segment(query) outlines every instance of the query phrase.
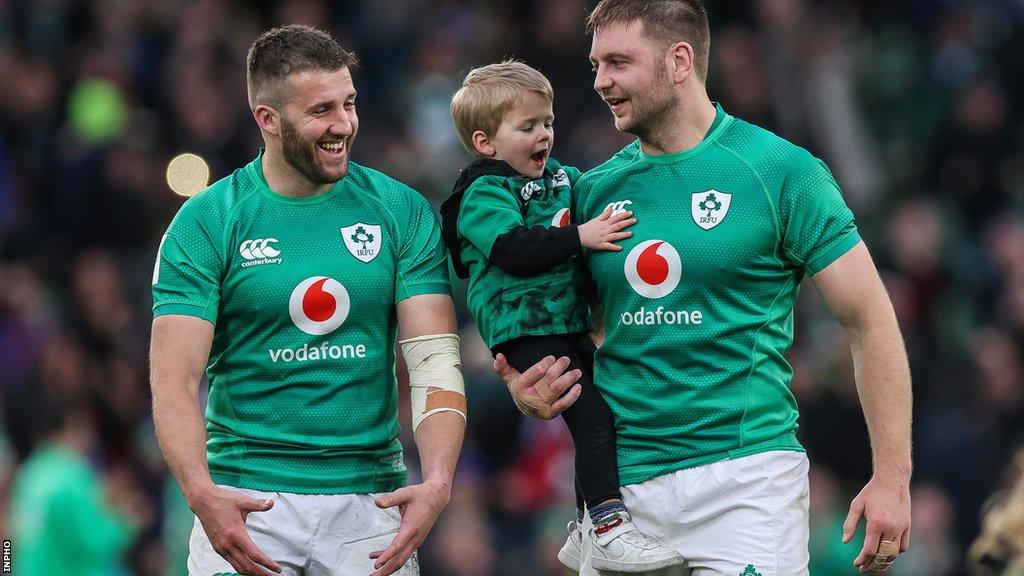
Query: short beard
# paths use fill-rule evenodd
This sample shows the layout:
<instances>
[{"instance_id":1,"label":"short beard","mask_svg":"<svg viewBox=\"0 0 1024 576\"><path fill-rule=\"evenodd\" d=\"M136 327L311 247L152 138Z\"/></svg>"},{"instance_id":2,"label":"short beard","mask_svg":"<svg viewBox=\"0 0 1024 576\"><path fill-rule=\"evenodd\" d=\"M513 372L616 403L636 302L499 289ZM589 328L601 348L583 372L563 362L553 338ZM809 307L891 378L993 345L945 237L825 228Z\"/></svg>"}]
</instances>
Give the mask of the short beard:
<instances>
[{"instance_id":1,"label":"short beard","mask_svg":"<svg viewBox=\"0 0 1024 576\"><path fill-rule=\"evenodd\" d=\"M326 172L316 159L316 144L306 142L301 136L296 128L281 115L282 129L282 150L284 159L290 166L301 174L309 181L315 184L333 184L348 174L348 155L351 150L352 136L346 142L346 154L342 167L341 175L336 178Z\"/></svg>"},{"instance_id":2,"label":"short beard","mask_svg":"<svg viewBox=\"0 0 1024 576\"><path fill-rule=\"evenodd\" d=\"M653 89L646 94L650 108L646 110L636 110L636 116L630 124L622 127L621 131L635 135L643 141L648 142L652 140L652 136L658 132L669 118L672 109L678 106L678 96L668 87L661 95L661 98L655 99L657 95ZM651 87L666 87L670 85L667 73L662 67L658 67L655 78L652 82Z\"/></svg>"}]
</instances>

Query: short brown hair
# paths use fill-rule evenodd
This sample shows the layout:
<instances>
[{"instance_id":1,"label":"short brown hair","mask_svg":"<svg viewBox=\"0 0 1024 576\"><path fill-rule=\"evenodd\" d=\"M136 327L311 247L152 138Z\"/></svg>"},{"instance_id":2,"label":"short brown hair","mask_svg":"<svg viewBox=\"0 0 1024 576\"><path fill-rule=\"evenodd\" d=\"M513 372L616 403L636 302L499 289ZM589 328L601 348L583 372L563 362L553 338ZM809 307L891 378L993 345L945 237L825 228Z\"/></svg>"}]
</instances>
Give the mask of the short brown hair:
<instances>
[{"instance_id":1,"label":"short brown hair","mask_svg":"<svg viewBox=\"0 0 1024 576\"><path fill-rule=\"evenodd\" d=\"M514 107L521 96L529 92L539 93L552 102L554 97L552 86L549 81L542 73L520 61L506 60L500 63L488 65L470 70L460 88L452 97L451 110L454 124L461 142L471 155L480 156L473 144L472 134L481 129L489 138L495 134L505 113Z\"/></svg>"},{"instance_id":2,"label":"short brown hair","mask_svg":"<svg viewBox=\"0 0 1024 576\"><path fill-rule=\"evenodd\" d=\"M292 73L313 70L335 71L344 68L354 69L358 63L354 54L343 49L329 33L304 25L289 25L269 30L261 35L252 45L247 56L247 85L249 105L251 109L262 103L278 108L287 100L287 95L281 88L281 82Z\"/></svg>"},{"instance_id":3,"label":"short brown hair","mask_svg":"<svg viewBox=\"0 0 1024 576\"><path fill-rule=\"evenodd\" d=\"M666 46L682 41L688 42L692 46L694 53L694 65L698 78L705 83L707 78L710 43L710 32L708 18L705 8L700 0L601 0L587 18L586 27L588 33L592 33L602 26L611 23L628 23L639 20L643 23L646 35L659 44Z\"/></svg>"}]
</instances>

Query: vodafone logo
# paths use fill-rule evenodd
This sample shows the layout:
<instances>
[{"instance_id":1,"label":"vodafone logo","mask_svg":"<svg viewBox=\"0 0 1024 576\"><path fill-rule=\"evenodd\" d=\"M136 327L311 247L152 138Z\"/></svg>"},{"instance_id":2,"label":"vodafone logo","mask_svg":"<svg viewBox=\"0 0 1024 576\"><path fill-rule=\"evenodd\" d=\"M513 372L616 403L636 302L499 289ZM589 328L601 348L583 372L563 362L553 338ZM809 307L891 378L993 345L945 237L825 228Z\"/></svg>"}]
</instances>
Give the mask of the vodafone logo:
<instances>
[{"instance_id":1,"label":"vodafone logo","mask_svg":"<svg viewBox=\"0 0 1024 576\"><path fill-rule=\"evenodd\" d=\"M324 276L315 276L302 281L294 288L289 301L289 313L294 324L302 331L312 335L324 335L332 332L342 325L350 310L350 297L344 286L334 279Z\"/></svg>"},{"instance_id":2,"label":"vodafone logo","mask_svg":"<svg viewBox=\"0 0 1024 576\"><path fill-rule=\"evenodd\" d=\"M570 223L570 217L571 217L569 208L561 208L555 215L551 222L551 226L560 228L568 226Z\"/></svg>"},{"instance_id":3,"label":"vodafone logo","mask_svg":"<svg viewBox=\"0 0 1024 576\"><path fill-rule=\"evenodd\" d=\"M332 278L324 276L316 276L305 279L293 289L289 302L289 313L294 324L305 333L316 336L326 335L334 331L344 323L350 311L350 297L345 287L340 283ZM325 340L320 342L304 342L301 347L268 349L269 357L272 363L299 363L368 358L367 346L363 343L333 343Z\"/></svg>"},{"instance_id":4,"label":"vodafone logo","mask_svg":"<svg viewBox=\"0 0 1024 576\"><path fill-rule=\"evenodd\" d=\"M673 246L663 240L648 240L639 244L632 249L627 256L624 267L625 275L631 287L639 294L645 297L654 299L662 297L672 292L679 283L681 276L681 261L678 253Z\"/></svg>"}]
</instances>

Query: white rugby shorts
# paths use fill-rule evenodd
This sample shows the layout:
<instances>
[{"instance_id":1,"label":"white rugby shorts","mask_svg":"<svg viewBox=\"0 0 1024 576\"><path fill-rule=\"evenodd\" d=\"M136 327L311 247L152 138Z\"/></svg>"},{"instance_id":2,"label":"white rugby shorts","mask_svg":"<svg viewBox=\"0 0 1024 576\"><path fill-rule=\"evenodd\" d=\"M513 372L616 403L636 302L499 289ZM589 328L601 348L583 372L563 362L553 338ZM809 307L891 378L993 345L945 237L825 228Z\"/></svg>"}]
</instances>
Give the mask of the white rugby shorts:
<instances>
[{"instance_id":1,"label":"white rugby shorts","mask_svg":"<svg viewBox=\"0 0 1024 576\"><path fill-rule=\"evenodd\" d=\"M385 549L397 534L401 518L397 507L379 509L374 502L375 494L350 494L328 495L267 492L223 486L227 489L237 491L256 499L272 499L275 503L269 511L249 513L245 522L248 533L258 548L283 567L282 576L329 576L370 575L374 570L369 554L373 551ZM189 544L188 576L211 576L236 573L230 564L215 552L198 518L194 522ZM418 558L415 553L396 574L402 576L419 576Z\"/></svg>"},{"instance_id":2,"label":"white rugby shorts","mask_svg":"<svg viewBox=\"0 0 1024 576\"><path fill-rule=\"evenodd\" d=\"M803 452L773 451L677 471L622 488L624 501L638 529L682 554L687 560L686 566L670 568L648 574L662 576L808 576L809 503L808 460ZM585 516L584 540L581 576L597 576L598 572L590 567L589 518Z\"/></svg>"}]
</instances>

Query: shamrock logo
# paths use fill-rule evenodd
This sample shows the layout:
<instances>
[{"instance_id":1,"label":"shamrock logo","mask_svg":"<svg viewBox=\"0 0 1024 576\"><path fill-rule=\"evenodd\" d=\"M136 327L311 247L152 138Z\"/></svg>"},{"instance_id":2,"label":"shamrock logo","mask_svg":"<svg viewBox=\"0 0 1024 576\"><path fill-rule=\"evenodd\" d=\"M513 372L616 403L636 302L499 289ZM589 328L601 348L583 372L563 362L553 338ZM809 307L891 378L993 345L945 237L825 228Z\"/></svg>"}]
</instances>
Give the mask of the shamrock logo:
<instances>
[{"instance_id":1,"label":"shamrock logo","mask_svg":"<svg viewBox=\"0 0 1024 576\"><path fill-rule=\"evenodd\" d=\"M367 243L373 242L374 238L373 234L367 232L363 226L358 226L355 231L349 238L354 242L363 244L363 249L367 249L366 248Z\"/></svg>"},{"instance_id":2,"label":"shamrock logo","mask_svg":"<svg viewBox=\"0 0 1024 576\"><path fill-rule=\"evenodd\" d=\"M759 572L758 573L753 565L748 564L745 570L738 576L763 576Z\"/></svg>"},{"instance_id":3,"label":"shamrock logo","mask_svg":"<svg viewBox=\"0 0 1024 576\"><path fill-rule=\"evenodd\" d=\"M722 204L716 197L714 193L709 193L705 199L699 203L699 209L707 211L707 216L710 217L712 212L720 210L722 206Z\"/></svg>"}]
</instances>

